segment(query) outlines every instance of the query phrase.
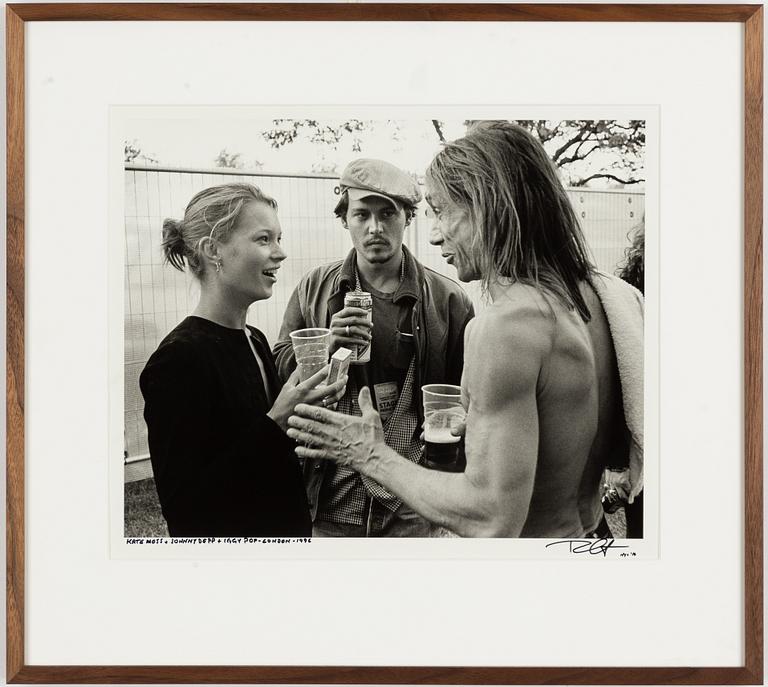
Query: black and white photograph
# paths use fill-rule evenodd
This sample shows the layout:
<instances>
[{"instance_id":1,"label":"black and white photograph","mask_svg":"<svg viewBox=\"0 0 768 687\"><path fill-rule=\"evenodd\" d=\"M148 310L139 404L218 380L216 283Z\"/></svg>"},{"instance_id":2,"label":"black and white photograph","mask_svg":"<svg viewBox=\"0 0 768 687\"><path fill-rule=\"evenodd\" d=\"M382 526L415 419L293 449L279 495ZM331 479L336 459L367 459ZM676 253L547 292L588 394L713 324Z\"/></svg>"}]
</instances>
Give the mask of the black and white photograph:
<instances>
[{"instance_id":1,"label":"black and white photograph","mask_svg":"<svg viewBox=\"0 0 768 687\"><path fill-rule=\"evenodd\" d=\"M644 471L646 188L658 183L649 177L646 109L636 119L565 119L542 107L540 119L464 117L457 109L431 117L371 118L268 116L230 117L223 107L217 117L126 117L122 133L124 233L123 537L179 540L373 538L552 540L551 545L629 546L649 536L648 517Z\"/></svg>"},{"instance_id":2,"label":"black and white photograph","mask_svg":"<svg viewBox=\"0 0 768 687\"><path fill-rule=\"evenodd\" d=\"M762 9L758 6L370 4L13 4L8 14L7 396L8 682L318 683L587 684L757 682L762 675L763 316ZM586 590L613 602L580 608ZM363 615L341 611L342 600L368 609Z\"/></svg>"}]
</instances>

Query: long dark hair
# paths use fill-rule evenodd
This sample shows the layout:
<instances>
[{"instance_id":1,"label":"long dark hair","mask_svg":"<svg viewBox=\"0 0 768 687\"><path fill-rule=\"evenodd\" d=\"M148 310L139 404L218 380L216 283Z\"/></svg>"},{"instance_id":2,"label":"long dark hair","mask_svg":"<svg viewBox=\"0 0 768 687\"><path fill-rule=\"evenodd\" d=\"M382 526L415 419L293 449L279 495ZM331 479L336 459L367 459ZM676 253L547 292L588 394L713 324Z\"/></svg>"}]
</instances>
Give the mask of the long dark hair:
<instances>
[{"instance_id":1,"label":"long dark hair","mask_svg":"<svg viewBox=\"0 0 768 687\"><path fill-rule=\"evenodd\" d=\"M503 278L545 289L557 296L567 307L576 309L585 322L592 317L580 291L580 283L589 279L595 270L577 218L554 165L539 141L523 128L507 122L483 122L474 126L466 136L446 145L431 162L426 174L428 182L469 213L474 228L473 253L478 259L484 290L493 279Z\"/></svg>"}]
</instances>

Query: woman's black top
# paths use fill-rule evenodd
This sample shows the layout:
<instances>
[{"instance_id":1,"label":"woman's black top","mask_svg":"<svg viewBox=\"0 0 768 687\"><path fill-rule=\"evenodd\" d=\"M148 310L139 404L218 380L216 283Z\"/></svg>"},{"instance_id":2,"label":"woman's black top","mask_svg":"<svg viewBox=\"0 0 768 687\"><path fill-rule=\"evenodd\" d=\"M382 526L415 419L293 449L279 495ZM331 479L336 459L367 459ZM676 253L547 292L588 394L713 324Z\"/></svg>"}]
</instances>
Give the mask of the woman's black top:
<instances>
[{"instance_id":1,"label":"woman's black top","mask_svg":"<svg viewBox=\"0 0 768 687\"><path fill-rule=\"evenodd\" d=\"M171 536L310 537L311 521L298 461L294 453L295 444L266 414L270 406L257 362L243 330L228 328L196 316L187 317L164 339L148 361L140 377L151 460L161 506ZM250 338L264 365L273 397L280 389L274 362L263 333L249 326Z\"/></svg>"}]
</instances>

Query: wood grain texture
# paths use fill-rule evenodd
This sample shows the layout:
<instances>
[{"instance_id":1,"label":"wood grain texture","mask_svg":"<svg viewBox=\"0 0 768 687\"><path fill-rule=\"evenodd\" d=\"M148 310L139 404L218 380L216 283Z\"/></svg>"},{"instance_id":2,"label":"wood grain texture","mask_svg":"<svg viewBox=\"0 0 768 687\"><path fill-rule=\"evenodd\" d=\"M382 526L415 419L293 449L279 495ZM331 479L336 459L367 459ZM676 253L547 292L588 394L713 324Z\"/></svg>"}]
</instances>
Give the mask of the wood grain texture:
<instances>
[{"instance_id":1,"label":"wood grain texture","mask_svg":"<svg viewBox=\"0 0 768 687\"><path fill-rule=\"evenodd\" d=\"M40 684L51 683L76 684L164 684L182 683L215 684L430 684L457 685L477 684L486 685L520 684L529 685L558 684L575 685L729 685L756 684L752 674L744 668L535 668L425 667L359 667L331 666L327 667L243 666L113 666L55 666L27 667L12 682L18 684Z\"/></svg>"},{"instance_id":2,"label":"wood grain texture","mask_svg":"<svg viewBox=\"0 0 768 687\"><path fill-rule=\"evenodd\" d=\"M66 683L73 684L121 683L278 684L669 684L692 685L763 684L762 379L762 284L763 8L755 5L425 5L299 4L292 5L200 4L95 4L30 4L6 6L7 70L7 452L7 675L9 683L24 684ZM24 143L24 21L151 20L239 20L495 21L736 21L745 23L745 189L744 280L745 519L745 666L740 668L535 668L425 667L147 666L24 666Z\"/></svg>"},{"instance_id":3,"label":"wood grain texture","mask_svg":"<svg viewBox=\"0 0 768 687\"><path fill-rule=\"evenodd\" d=\"M6 496L6 671L9 678L20 670L24 662L24 400L24 255L24 22L8 7L6 11L7 110L7 252L6 297L7 301L6 400L7 453Z\"/></svg>"},{"instance_id":4,"label":"wood grain texture","mask_svg":"<svg viewBox=\"0 0 768 687\"><path fill-rule=\"evenodd\" d=\"M24 21L42 20L51 21L166 20L221 21L242 20L278 21L598 21L635 21L702 22L745 21L754 13L756 5L673 5L653 4L643 5L593 4L544 5L526 4L430 4L328 3L253 4L237 3L212 4L208 3L148 3L50 4L43 3L10 5Z\"/></svg>"},{"instance_id":5,"label":"wood grain texture","mask_svg":"<svg viewBox=\"0 0 768 687\"><path fill-rule=\"evenodd\" d=\"M744 374L745 436L745 665L762 683L763 673L763 405L763 255L763 9L759 8L745 25L745 183L744 275L745 365Z\"/></svg>"}]
</instances>

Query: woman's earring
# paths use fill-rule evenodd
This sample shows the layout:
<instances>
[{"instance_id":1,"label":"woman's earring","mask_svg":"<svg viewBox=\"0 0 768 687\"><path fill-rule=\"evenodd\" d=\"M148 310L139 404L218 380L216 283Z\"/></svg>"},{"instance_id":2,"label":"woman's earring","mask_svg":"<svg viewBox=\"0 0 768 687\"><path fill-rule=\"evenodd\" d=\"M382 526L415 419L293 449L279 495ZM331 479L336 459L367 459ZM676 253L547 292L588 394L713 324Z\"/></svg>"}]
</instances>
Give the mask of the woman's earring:
<instances>
[{"instance_id":1,"label":"woman's earring","mask_svg":"<svg viewBox=\"0 0 768 687\"><path fill-rule=\"evenodd\" d=\"M219 273L221 270L221 262L220 260L216 260L215 263L216 272Z\"/></svg>"}]
</instances>

